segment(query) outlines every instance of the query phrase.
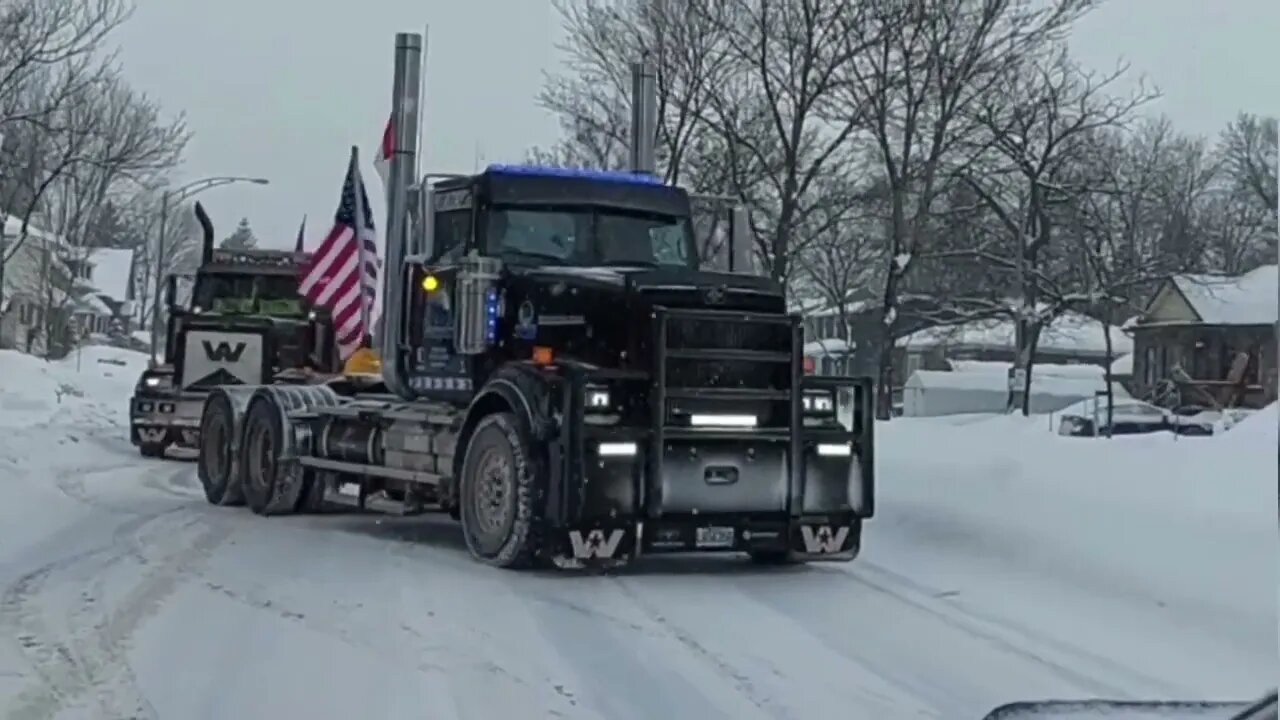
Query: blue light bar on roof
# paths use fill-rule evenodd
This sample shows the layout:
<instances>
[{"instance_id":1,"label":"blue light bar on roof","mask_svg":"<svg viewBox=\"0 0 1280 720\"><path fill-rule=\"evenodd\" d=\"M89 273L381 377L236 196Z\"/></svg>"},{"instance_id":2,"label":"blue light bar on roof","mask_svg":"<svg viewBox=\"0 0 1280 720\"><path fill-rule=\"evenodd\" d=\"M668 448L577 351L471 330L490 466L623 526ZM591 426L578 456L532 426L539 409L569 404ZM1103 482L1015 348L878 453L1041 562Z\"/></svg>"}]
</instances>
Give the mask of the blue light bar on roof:
<instances>
[{"instance_id":1,"label":"blue light bar on roof","mask_svg":"<svg viewBox=\"0 0 1280 720\"><path fill-rule=\"evenodd\" d=\"M664 184L659 178L646 174L629 172L563 168L526 165L493 164L486 167L486 173L504 175L516 175L530 177L547 177L574 178L604 182L659 186Z\"/></svg>"}]
</instances>

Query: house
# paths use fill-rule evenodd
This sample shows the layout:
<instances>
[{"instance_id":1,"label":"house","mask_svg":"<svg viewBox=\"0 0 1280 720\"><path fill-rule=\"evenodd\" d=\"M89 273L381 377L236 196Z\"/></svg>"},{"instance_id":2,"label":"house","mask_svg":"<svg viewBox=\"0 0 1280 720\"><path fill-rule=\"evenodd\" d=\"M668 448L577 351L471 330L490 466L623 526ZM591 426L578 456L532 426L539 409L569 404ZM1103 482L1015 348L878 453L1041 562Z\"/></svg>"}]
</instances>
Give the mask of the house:
<instances>
[{"instance_id":1,"label":"house","mask_svg":"<svg viewBox=\"0 0 1280 720\"><path fill-rule=\"evenodd\" d=\"M1267 264L1241 276L1182 275L1169 278L1156 290L1140 317L1126 328L1133 338L1133 384L1136 395L1164 405L1195 404L1259 408L1277 399L1277 300L1280 287L1280 267Z\"/></svg>"},{"instance_id":2,"label":"house","mask_svg":"<svg viewBox=\"0 0 1280 720\"><path fill-rule=\"evenodd\" d=\"M134 251L130 249L96 248L79 251L85 257L68 262L76 279L77 296L73 313L77 327L83 332L106 335L127 335L134 330L138 276Z\"/></svg>"},{"instance_id":3,"label":"house","mask_svg":"<svg viewBox=\"0 0 1280 720\"><path fill-rule=\"evenodd\" d=\"M0 291L0 348L11 348L44 355L52 345L64 344L66 339L65 324L61 311L70 299L74 280L72 272L63 260L67 247L58 237L35 228L29 228L25 238L17 245L22 223L19 218L7 217L1 229L5 256L3 283ZM52 339L47 337L49 328L57 328Z\"/></svg>"},{"instance_id":4,"label":"house","mask_svg":"<svg viewBox=\"0 0 1280 720\"><path fill-rule=\"evenodd\" d=\"M879 350L883 341L883 313L880 298L868 291L861 291L850 295L842 306L827 301L815 300L794 303L791 310L802 315L805 340L804 355L818 374L846 376L877 376L879 364ZM925 327L940 314L936 301L928 297L907 295L900 299L894 331L899 334ZM895 357L895 369L900 362ZM899 384L904 377L898 374Z\"/></svg>"},{"instance_id":5,"label":"house","mask_svg":"<svg viewBox=\"0 0 1280 720\"><path fill-rule=\"evenodd\" d=\"M132 250L74 248L51 233L30 227L20 245L21 220L7 217L3 235L6 259L0 304L0 346L48 356L69 348L80 338L93 334L128 334L133 322L135 289L134 254Z\"/></svg>"}]
</instances>

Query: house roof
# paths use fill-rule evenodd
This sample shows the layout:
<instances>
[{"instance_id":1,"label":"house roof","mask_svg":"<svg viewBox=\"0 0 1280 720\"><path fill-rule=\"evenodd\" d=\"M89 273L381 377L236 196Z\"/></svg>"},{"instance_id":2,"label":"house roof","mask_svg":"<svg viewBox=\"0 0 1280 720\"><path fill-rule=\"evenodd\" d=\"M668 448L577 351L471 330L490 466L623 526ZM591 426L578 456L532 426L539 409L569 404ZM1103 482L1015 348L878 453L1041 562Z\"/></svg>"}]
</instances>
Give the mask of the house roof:
<instances>
[{"instance_id":1,"label":"house roof","mask_svg":"<svg viewBox=\"0 0 1280 720\"><path fill-rule=\"evenodd\" d=\"M975 321L959 325L937 326L918 331L899 340L899 346L921 350L942 345L953 348L994 349L1010 349L1014 347L1016 334L1015 322L1010 318ZM1103 355L1106 350L1106 336L1101 322L1080 313L1067 312L1042 331L1037 347L1040 350L1098 355ZM1133 341L1119 327L1111 326L1110 331L1113 355L1118 355L1132 351Z\"/></svg>"},{"instance_id":2,"label":"house roof","mask_svg":"<svg viewBox=\"0 0 1280 720\"><path fill-rule=\"evenodd\" d=\"M92 250L88 260L93 264L92 285L97 292L117 301L123 301L129 298L129 288L134 256L134 251L129 249L113 249L102 248Z\"/></svg>"},{"instance_id":3,"label":"house roof","mask_svg":"<svg viewBox=\"0 0 1280 720\"><path fill-rule=\"evenodd\" d=\"M1173 277L1171 281L1203 323L1215 325L1252 325L1273 324L1278 321L1277 302L1280 297L1280 265L1265 265L1238 277L1206 275L1182 275Z\"/></svg>"},{"instance_id":4,"label":"house roof","mask_svg":"<svg viewBox=\"0 0 1280 720\"><path fill-rule=\"evenodd\" d=\"M27 242L33 240L63 245L60 239L53 234L40 229L33 224L28 224ZM22 217L6 214L3 229L4 237L10 239L20 237L22 224Z\"/></svg>"}]
</instances>

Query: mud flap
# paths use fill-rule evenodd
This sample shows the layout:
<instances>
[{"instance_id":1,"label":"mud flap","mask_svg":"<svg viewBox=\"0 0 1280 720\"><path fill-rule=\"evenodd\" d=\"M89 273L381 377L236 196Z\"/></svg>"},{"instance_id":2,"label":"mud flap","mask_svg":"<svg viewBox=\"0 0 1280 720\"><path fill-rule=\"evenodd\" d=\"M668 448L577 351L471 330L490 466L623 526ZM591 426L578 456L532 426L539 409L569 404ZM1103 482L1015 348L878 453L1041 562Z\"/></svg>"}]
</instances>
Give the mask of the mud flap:
<instances>
[{"instance_id":1,"label":"mud flap","mask_svg":"<svg viewBox=\"0 0 1280 720\"><path fill-rule=\"evenodd\" d=\"M847 562L856 558L860 551L862 523L861 519L855 518L850 522L829 523L825 522L813 523L806 522L793 527L790 541L793 559L805 562Z\"/></svg>"},{"instance_id":2,"label":"mud flap","mask_svg":"<svg viewBox=\"0 0 1280 720\"><path fill-rule=\"evenodd\" d=\"M635 558L643 530L643 521L637 521L633 527L618 526L570 529L561 533L551 545L553 549L549 559L555 567L562 569L612 569L624 567Z\"/></svg>"}]
</instances>

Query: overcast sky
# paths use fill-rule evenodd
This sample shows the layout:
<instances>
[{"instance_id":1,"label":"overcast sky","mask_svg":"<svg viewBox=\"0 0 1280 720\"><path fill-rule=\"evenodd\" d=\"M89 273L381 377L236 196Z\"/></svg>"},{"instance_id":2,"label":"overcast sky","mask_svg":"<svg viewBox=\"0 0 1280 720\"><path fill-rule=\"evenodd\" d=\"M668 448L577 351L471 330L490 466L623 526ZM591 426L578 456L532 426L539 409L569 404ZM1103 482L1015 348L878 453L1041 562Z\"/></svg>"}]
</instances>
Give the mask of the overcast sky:
<instances>
[{"instance_id":1,"label":"overcast sky","mask_svg":"<svg viewBox=\"0 0 1280 720\"><path fill-rule=\"evenodd\" d=\"M359 145L374 207L382 208L380 186L369 163L388 113L394 33L431 27L427 63L426 170L469 171L479 161L520 161L527 146L554 142L557 125L534 102L543 71L555 67L559 21L546 0L138 0L136 13L117 37L128 78L172 110L185 112L194 135L180 176L183 181L213 175L268 176L271 186L232 186L211 190L202 197L222 237L247 215L264 246L290 247L303 214L308 214L308 241L313 247L331 223L351 144ZM1273 44L1280 35L1280 3L1275 0L1114 0L1080 24L1072 41L1077 57L1090 66L1109 70L1122 56L1163 91L1164 97L1149 110L1168 114L1187 131L1214 135L1240 109L1269 114L1280 113L1280 70Z\"/></svg>"}]
</instances>

